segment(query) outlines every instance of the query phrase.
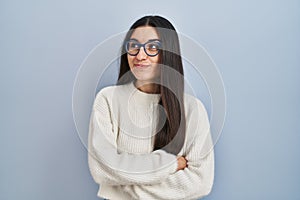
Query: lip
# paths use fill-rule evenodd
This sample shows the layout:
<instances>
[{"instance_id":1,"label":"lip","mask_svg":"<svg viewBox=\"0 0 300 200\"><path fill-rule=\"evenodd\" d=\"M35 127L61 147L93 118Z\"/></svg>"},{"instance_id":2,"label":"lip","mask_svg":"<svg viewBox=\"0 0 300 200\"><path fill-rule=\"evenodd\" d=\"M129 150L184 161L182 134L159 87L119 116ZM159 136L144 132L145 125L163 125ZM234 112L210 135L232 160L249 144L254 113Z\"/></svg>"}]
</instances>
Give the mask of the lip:
<instances>
[{"instance_id":1,"label":"lip","mask_svg":"<svg viewBox=\"0 0 300 200\"><path fill-rule=\"evenodd\" d=\"M150 66L150 64L134 64L134 67L141 68L145 68Z\"/></svg>"}]
</instances>

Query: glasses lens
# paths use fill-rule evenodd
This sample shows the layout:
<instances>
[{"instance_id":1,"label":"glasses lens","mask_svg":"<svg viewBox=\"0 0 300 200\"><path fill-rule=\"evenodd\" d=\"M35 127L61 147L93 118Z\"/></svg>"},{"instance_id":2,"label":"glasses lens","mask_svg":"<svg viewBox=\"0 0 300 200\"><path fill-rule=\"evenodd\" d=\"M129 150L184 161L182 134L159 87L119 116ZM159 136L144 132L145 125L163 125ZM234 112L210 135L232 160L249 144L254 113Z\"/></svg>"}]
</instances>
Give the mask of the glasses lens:
<instances>
[{"instance_id":1,"label":"glasses lens","mask_svg":"<svg viewBox=\"0 0 300 200\"><path fill-rule=\"evenodd\" d=\"M145 49L147 54L151 56L154 56L158 54L160 49L161 49L161 45L160 42L156 41L158 42L150 42L145 45Z\"/></svg>"},{"instance_id":2,"label":"glasses lens","mask_svg":"<svg viewBox=\"0 0 300 200\"><path fill-rule=\"evenodd\" d=\"M140 49L140 46L138 42L134 41L128 41L126 45L126 50L128 54L133 55L137 55Z\"/></svg>"}]
</instances>

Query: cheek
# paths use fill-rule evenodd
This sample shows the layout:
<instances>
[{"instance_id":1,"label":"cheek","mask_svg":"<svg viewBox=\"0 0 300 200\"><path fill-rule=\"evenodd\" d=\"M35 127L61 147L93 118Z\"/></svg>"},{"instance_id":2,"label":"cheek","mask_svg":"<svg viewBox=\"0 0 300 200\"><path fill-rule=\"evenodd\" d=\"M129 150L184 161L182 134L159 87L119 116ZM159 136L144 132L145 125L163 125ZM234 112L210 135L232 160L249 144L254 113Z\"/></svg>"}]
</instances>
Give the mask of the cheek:
<instances>
[{"instance_id":1,"label":"cheek","mask_svg":"<svg viewBox=\"0 0 300 200\"><path fill-rule=\"evenodd\" d=\"M155 68L154 72L155 76L160 76L161 69L159 68L161 67L159 63L159 56L155 57L153 57L152 63L155 63Z\"/></svg>"},{"instance_id":2,"label":"cheek","mask_svg":"<svg viewBox=\"0 0 300 200\"><path fill-rule=\"evenodd\" d=\"M160 67L161 67L159 63L158 64L158 60L154 60L150 62L152 62L152 68L153 66L152 70L152 74L156 76L160 76L160 71L161 71Z\"/></svg>"},{"instance_id":3,"label":"cheek","mask_svg":"<svg viewBox=\"0 0 300 200\"><path fill-rule=\"evenodd\" d=\"M158 63L159 61L159 54L158 56L152 57L151 58L151 62L154 63Z\"/></svg>"},{"instance_id":4,"label":"cheek","mask_svg":"<svg viewBox=\"0 0 300 200\"><path fill-rule=\"evenodd\" d=\"M129 55L127 55L128 65L129 63L130 68L132 68L133 64L133 57Z\"/></svg>"}]
</instances>

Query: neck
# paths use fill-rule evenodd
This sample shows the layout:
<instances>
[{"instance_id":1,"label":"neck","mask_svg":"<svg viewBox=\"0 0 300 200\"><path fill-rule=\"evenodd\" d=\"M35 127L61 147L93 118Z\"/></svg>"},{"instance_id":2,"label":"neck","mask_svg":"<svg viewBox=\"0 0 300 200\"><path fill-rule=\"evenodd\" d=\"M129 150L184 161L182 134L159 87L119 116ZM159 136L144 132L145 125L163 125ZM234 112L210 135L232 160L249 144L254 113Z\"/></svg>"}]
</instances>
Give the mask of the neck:
<instances>
[{"instance_id":1,"label":"neck","mask_svg":"<svg viewBox=\"0 0 300 200\"><path fill-rule=\"evenodd\" d=\"M139 90L143 92L152 94L156 94L160 93L160 85L159 85L155 83L150 83L139 81L137 80L135 83L135 87Z\"/></svg>"}]
</instances>

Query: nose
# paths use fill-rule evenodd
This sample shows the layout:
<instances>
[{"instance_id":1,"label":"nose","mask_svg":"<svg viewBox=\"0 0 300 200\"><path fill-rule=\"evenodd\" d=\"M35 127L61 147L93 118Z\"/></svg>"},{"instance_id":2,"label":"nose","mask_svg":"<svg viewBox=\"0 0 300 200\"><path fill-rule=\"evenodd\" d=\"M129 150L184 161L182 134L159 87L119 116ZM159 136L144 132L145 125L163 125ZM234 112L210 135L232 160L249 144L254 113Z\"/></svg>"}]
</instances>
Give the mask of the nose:
<instances>
[{"instance_id":1,"label":"nose","mask_svg":"<svg viewBox=\"0 0 300 200\"><path fill-rule=\"evenodd\" d=\"M143 47L140 47L139 53L136 55L136 58L139 60L143 60L147 58L147 54L145 52Z\"/></svg>"}]
</instances>

